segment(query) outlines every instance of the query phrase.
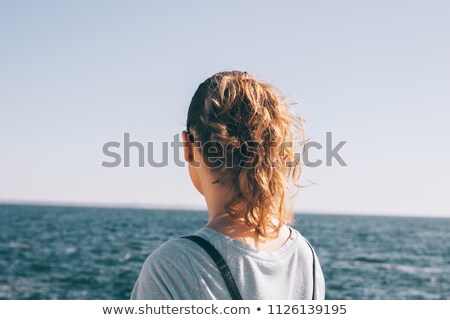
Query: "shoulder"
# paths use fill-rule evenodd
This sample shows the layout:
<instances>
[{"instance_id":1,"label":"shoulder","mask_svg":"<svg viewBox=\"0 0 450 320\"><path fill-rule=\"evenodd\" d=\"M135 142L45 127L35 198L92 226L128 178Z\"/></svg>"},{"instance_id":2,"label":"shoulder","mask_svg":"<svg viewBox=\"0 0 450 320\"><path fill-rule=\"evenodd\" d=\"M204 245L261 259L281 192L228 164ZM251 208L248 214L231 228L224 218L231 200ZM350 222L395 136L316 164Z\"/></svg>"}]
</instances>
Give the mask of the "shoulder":
<instances>
[{"instance_id":1,"label":"shoulder","mask_svg":"<svg viewBox=\"0 0 450 320\"><path fill-rule=\"evenodd\" d=\"M312 242L310 242L308 238L303 235L300 231L292 227L291 226L292 231L295 235L294 237L295 239L296 247L298 251L306 262L308 263L313 261L314 260L318 260L317 253L314 246L313 246Z\"/></svg>"},{"instance_id":2,"label":"shoulder","mask_svg":"<svg viewBox=\"0 0 450 320\"><path fill-rule=\"evenodd\" d=\"M314 250L311 244L308 240L299 230L295 228L290 226L292 233L291 237L293 238L298 248L305 253L311 254Z\"/></svg>"},{"instance_id":3,"label":"shoulder","mask_svg":"<svg viewBox=\"0 0 450 320\"><path fill-rule=\"evenodd\" d=\"M167 241L162 244L149 255L144 263L144 267L150 267L150 268L161 265L167 266L168 265L172 265L177 268L179 267L181 262L189 263L189 259L187 253L190 248L188 239L176 238L178 239L172 239Z\"/></svg>"},{"instance_id":4,"label":"shoulder","mask_svg":"<svg viewBox=\"0 0 450 320\"><path fill-rule=\"evenodd\" d=\"M132 293L132 299L197 299L201 297L198 286L198 280L186 251L189 244L187 239L173 239L165 242L156 249L146 258Z\"/></svg>"}]
</instances>

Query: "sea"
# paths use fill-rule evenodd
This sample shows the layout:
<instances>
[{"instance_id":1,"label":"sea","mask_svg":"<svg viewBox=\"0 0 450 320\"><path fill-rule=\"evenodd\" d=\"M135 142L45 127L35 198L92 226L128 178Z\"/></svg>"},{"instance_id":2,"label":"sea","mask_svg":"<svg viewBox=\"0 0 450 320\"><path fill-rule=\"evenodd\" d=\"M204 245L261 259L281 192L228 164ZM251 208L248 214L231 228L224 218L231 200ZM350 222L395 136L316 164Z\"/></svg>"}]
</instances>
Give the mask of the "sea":
<instances>
[{"instance_id":1,"label":"sea","mask_svg":"<svg viewBox=\"0 0 450 320\"><path fill-rule=\"evenodd\" d=\"M207 222L207 212L183 210L106 208L21 205L0 205L0 299L128 299L144 261L151 252L166 240L193 233ZM343 215L297 214L293 225L313 244L319 258L326 280L326 299L450 299L450 219Z\"/></svg>"}]
</instances>

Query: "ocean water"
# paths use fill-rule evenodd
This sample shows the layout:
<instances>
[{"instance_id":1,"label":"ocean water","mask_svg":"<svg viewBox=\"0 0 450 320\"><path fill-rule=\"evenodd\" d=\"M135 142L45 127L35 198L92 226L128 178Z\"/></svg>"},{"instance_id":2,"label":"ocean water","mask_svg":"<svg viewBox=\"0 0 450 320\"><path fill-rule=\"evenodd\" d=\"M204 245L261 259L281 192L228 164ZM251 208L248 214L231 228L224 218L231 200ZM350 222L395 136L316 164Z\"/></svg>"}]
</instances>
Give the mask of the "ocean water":
<instances>
[{"instance_id":1,"label":"ocean water","mask_svg":"<svg viewBox=\"0 0 450 320\"><path fill-rule=\"evenodd\" d=\"M206 223L206 212L159 210L88 208L45 206L0 205L0 299L128 299L141 267L148 254L166 240L192 233ZM294 226L301 231L315 247L325 274L327 288L326 299L450 299L450 219L379 217L312 215L297 215Z\"/></svg>"}]
</instances>

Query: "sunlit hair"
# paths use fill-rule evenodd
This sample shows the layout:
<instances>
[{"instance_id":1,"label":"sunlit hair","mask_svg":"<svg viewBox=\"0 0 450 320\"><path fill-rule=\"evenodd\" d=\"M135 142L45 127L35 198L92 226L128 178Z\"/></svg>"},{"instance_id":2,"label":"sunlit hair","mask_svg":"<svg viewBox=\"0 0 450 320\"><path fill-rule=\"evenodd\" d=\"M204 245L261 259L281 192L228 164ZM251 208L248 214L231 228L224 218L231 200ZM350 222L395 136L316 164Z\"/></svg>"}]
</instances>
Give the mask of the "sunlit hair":
<instances>
[{"instance_id":1,"label":"sunlit hair","mask_svg":"<svg viewBox=\"0 0 450 320\"><path fill-rule=\"evenodd\" d=\"M290 188L296 186L300 175L300 161L294 157L294 140L298 141L302 139L302 121L291 112L287 100L272 86L245 72L237 71L217 73L200 84L191 101L187 119L187 130L200 145L203 160L210 169L215 179L214 183L218 183L230 188L230 195L226 202L225 210L232 218L243 219L247 225L254 227L259 236L266 237L277 235L282 225L293 221L293 213ZM221 161L217 156L222 152L224 156Z\"/></svg>"}]
</instances>

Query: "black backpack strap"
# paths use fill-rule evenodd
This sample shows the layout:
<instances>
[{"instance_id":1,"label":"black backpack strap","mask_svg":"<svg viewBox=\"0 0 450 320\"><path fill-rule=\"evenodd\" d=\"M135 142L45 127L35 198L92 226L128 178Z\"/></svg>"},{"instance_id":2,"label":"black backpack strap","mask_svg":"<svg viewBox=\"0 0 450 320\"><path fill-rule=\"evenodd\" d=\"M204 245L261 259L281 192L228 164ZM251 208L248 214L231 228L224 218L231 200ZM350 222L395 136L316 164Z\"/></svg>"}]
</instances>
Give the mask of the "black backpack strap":
<instances>
[{"instance_id":1,"label":"black backpack strap","mask_svg":"<svg viewBox=\"0 0 450 320\"><path fill-rule=\"evenodd\" d=\"M310 248L311 249L313 262L312 261L313 275L313 287L312 296L312 300L316 300L317 299L316 294L316 264L315 260L316 260L315 256L316 256L312 246L306 238L304 238L306 242Z\"/></svg>"},{"instance_id":2,"label":"black backpack strap","mask_svg":"<svg viewBox=\"0 0 450 320\"><path fill-rule=\"evenodd\" d=\"M233 278L228 266L222 256L213 245L203 238L199 236L193 235L189 236L185 236L180 238L185 238L190 240L194 242L204 249L210 256L213 259L221 273L225 281L226 285L233 300L243 300L236 285Z\"/></svg>"}]
</instances>

